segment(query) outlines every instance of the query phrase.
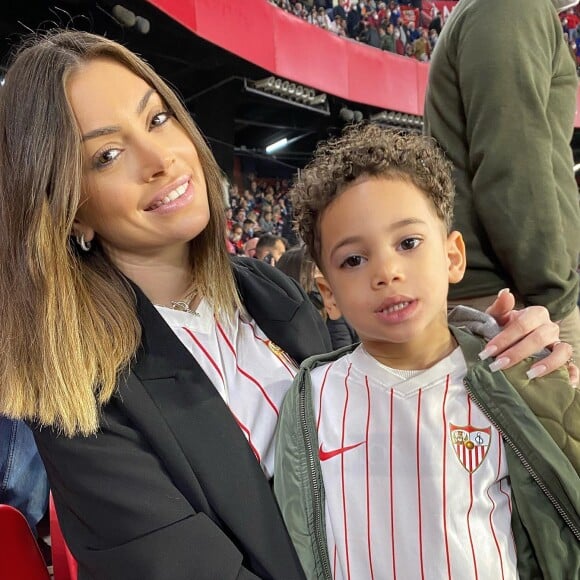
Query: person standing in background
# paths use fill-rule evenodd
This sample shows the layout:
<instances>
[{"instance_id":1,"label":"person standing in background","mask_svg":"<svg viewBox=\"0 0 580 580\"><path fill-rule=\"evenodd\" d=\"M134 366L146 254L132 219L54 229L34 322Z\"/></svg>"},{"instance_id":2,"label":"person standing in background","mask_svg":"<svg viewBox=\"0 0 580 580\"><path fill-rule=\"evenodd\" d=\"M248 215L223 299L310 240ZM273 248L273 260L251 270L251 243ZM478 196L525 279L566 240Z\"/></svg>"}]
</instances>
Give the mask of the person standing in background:
<instances>
[{"instance_id":1,"label":"person standing in background","mask_svg":"<svg viewBox=\"0 0 580 580\"><path fill-rule=\"evenodd\" d=\"M570 145L576 104L577 84L576 68L562 34L558 12L578 3L553 0L463 0L451 14L442 31L432 58L424 112L426 133L436 138L454 165L457 190L454 227L463 232L469 258L465 279L450 290L450 304L461 302L485 310L500 289L508 286L523 305L544 305L561 328L560 337L580 352L580 320L577 304L579 283L576 269L580 247L580 213Z\"/></svg>"}]
</instances>

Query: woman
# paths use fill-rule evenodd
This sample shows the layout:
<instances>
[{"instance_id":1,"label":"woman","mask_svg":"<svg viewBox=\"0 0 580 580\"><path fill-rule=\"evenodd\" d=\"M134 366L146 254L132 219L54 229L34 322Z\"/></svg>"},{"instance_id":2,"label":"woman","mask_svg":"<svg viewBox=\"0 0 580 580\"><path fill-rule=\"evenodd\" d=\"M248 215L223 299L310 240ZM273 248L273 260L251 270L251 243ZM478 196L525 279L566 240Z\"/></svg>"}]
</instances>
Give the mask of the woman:
<instances>
[{"instance_id":1,"label":"woman","mask_svg":"<svg viewBox=\"0 0 580 580\"><path fill-rule=\"evenodd\" d=\"M176 96L144 62L117 43L86 33L70 31L49 34L20 49L0 90L0 258L3 268L0 289L1 312L0 412L31 422L48 474L66 540L79 563L79 579L291 579L304 577L266 480L272 473L272 441L280 403L296 370L287 354L298 361L331 348L324 324L298 285L276 270L254 259L230 262L225 249L220 172L204 140ZM503 322L518 315L518 324L511 324L489 344L514 362L557 338L557 330L537 308L513 314L504 297L494 310ZM565 361L570 349L560 343L542 364L547 372Z\"/></svg>"}]
</instances>

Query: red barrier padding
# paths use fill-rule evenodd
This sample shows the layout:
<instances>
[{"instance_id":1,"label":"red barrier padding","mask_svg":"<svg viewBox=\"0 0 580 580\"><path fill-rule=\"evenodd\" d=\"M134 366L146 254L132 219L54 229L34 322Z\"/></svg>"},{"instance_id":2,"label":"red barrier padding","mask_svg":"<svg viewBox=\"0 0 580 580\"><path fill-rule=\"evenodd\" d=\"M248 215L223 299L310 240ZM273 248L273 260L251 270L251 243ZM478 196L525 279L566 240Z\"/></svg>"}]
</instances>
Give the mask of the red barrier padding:
<instances>
[{"instance_id":1,"label":"red barrier padding","mask_svg":"<svg viewBox=\"0 0 580 580\"><path fill-rule=\"evenodd\" d=\"M273 74L351 101L422 116L429 66L413 59L384 52L352 40L344 39L299 19L264 0L245 0L239 3L228 0L147 0L197 35L269 71ZM574 126L580 127L580 90Z\"/></svg>"}]
</instances>

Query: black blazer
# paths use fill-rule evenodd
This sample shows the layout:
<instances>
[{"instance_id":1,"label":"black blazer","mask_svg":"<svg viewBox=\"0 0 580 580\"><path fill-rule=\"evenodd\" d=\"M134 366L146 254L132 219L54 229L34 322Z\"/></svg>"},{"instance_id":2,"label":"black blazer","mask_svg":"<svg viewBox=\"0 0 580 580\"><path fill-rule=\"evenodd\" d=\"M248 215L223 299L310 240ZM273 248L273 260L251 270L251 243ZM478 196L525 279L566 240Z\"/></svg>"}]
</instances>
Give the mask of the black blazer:
<instances>
[{"instance_id":1,"label":"black blazer","mask_svg":"<svg viewBox=\"0 0 580 580\"><path fill-rule=\"evenodd\" d=\"M45 463L66 540L79 563L79 580L238 579L270 578L284 580L303 579L303 574L267 481L245 439L224 402L203 371L141 291L136 288L138 313L143 327L142 344L135 361L110 403L103 410L100 432L96 436L67 439L48 429L35 429L36 442ZM257 260L238 259L233 263L237 284L246 309L268 336L298 361L312 354L330 351L330 342L323 321L297 284L275 269Z\"/></svg>"}]
</instances>

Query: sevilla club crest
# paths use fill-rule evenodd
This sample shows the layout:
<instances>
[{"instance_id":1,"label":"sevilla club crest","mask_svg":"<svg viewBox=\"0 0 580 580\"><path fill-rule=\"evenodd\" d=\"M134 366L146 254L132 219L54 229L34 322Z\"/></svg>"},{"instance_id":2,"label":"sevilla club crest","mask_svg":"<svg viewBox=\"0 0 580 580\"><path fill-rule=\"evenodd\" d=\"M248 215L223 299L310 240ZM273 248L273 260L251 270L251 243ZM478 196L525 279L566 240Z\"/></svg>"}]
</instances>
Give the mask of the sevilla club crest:
<instances>
[{"instance_id":1,"label":"sevilla club crest","mask_svg":"<svg viewBox=\"0 0 580 580\"><path fill-rule=\"evenodd\" d=\"M450 440L456 455L463 467L470 473L475 472L481 464L487 455L491 439L491 425L485 428L481 428L470 426L457 426L450 423Z\"/></svg>"}]
</instances>

